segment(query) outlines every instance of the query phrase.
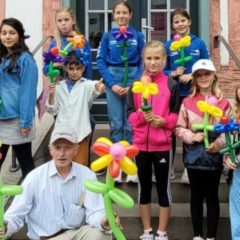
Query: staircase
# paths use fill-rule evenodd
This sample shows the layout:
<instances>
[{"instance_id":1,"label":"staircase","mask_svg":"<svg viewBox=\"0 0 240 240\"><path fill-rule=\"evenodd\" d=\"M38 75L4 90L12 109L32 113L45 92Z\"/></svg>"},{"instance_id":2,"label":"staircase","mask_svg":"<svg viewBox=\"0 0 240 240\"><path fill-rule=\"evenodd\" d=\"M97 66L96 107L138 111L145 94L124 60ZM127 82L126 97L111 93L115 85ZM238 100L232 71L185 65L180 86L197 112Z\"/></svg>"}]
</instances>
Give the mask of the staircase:
<instances>
[{"instance_id":1,"label":"staircase","mask_svg":"<svg viewBox=\"0 0 240 240\"><path fill-rule=\"evenodd\" d=\"M173 201L171 210L171 214L168 231L169 240L192 240L193 235L189 208L190 194L190 190L188 185L184 185L180 183L181 174L183 170L182 158L181 151L182 153L181 143L177 141L177 151L174 165L176 178L171 182L172 196ZM123 231L127 240L137 240L142 233L142 228L137 201L137 192L138 194L137 184L129 183L124 182L115 186L127 192L135 201L135 205L133 209L124 209L115 205L115 209L121 217L121 223L123 227ZM221 208L219 225L218 229L217 240L231 240L230 231L230 227L228 209L228 186L226 185L225 176L223 175L221 180L219 193L220 197ZM153 183L152 196L152 225L155 232L158 224L158 204L155 183ZM108 125L104 124L97 124L93 137L93 143L99 137L109 137L109 132ZM49 141L49 133L46 139L46 143L41 152L45 156L41 159L38 158L37 165L41 164L50 159L47 146ZM23 230L11 237L11 239L18 240L26 240L26 227ZM91 153L91 160L93 161L99 157ZM105 175L103 175L98 177L100 181L105 181ZM206 225L206 219L204 219L204 225Z\"/></svg>"}]
</instances>

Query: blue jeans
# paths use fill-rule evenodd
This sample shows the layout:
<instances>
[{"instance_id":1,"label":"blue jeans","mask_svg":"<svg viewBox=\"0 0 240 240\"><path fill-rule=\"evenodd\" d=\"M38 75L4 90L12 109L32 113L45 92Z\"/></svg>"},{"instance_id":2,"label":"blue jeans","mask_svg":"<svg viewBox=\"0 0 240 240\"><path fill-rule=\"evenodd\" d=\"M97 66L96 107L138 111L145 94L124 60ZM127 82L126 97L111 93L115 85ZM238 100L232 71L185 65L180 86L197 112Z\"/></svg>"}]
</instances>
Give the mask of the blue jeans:
<instances>
[{"instance_id":1,"label":"blue jeans","mask_svg":"<svg viewBox=\"0 0 240 240\"><path fill-rule=\"evenodd\" d=\"M106 94L108 106L108 115L110 123L110 138L113 143L120 142L118 141L124 140L128 141L131 145L132 141L132 131L131 127L128 122L127 117L127 97L126 95L121 97L117 95L108 87L106 89ZM108 69L114 80L117 85L122 86L123 81L124 77L124 72L126 70L122 67L117 67L110 66ZM134 80L139 80L136 77L138 73L138 67L129 67L128 72L128 81L127 86L130 86Z\"/></svg>"},{"instance_id":2,"label":"blue jeans","mask_svg":"<svg viewBox=\"0 0 240 240\"><path fill-rule=\"evenodd\" d=\"M115 94L111 89L107 87L106 90L106 94L108 105L107 107L108 111L108 116L110 123L110 138L113 143L120 142L118 141L124 140L128 141L131 145L132 141L132 131L131 127L128 122L127 117L127 96L123 96L121 97Z\"/></svg>"}]
</instances>

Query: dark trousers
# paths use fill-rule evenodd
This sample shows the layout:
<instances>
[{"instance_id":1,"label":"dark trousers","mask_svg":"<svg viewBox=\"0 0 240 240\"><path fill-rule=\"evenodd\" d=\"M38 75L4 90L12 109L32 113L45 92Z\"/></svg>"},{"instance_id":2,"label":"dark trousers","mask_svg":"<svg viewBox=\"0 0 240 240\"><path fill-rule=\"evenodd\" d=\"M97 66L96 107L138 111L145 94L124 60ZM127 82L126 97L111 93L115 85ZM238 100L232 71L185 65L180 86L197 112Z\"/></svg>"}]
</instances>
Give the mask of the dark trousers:
<instances>
[{"instance_id":1,"label":"dark trousers","mask_svg":"<svg viewBox=\"0 0 240 240\"><path fill-rule=\"evenodd\" d=\"M136 162L138 169L138 173L140 188L140 196L139 200L140 204L147 204L151 203L152 178L152 164L154 167L154 171L156 179L156 183L157 191L158 195L159 205L163 207L169 207L171 200L171 194L169 180L169 174L170 156L169 151L159 152L144 152L140 151L136 158Z\"/></svg>"},{"instance_id":2,"label":"dark trousers","mask_svg":"<svg viewBox=\"0 0 240 240\"><path fill-rule=\"evenodd\" d=\"M216 236L217 229L220 211L220 207L219 203L218 192L220 180L222 169L216 170L211 171L211 170L187 169L190 183L191 193L191 201L190 205L191 209L191 213L194 235L195 236L203 236L203 204L205 199L207 210L207 238L215 238Z\"/></svg>"},{"instance_id":3,"label":"dark trousers","mask_svg":"<svg viewBox=\"0 0 240 240\"><path fill-rule=\"evenodd\" d=\"M22 172L23 179L31 170L33 170L35 167L33 159L32 154L31 142L26 143L17 145L12 145L12 147L20 165ZM10 145L3 144L0 149L1 155L2 153L2 157L0 160L0 170L3 163L5 159Z\"/></svg>"}]
</instances>

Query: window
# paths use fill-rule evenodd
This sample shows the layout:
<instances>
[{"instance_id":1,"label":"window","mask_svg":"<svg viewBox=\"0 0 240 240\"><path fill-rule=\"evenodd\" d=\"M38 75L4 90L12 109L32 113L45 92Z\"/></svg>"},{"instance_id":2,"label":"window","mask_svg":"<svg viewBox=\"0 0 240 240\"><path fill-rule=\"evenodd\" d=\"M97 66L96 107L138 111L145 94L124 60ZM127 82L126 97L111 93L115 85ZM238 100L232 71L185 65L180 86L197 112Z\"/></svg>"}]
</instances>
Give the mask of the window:
<instances>
[{"instance_id":1,"label":"window","mask_svg":"<svg viewBox=\"0 0 240 240\"><path fill-rule=\"evenodd\" d=\"M103 32L107 32L108 30L112 28L112 21L113 23L112 14L112 8L115 1L116 0L87 0L86 3L86 11L85 31L87 36L89 36L89 43L92 50L96 52L100 42Z\"/></svg>"},{"instance_id":2,"label":"window","mask_svg":"<svg viewBox=\"0 0 240 240\"><path fill-rule=\"evenodd\" d=\"M189 12L189 8L190 0L148 0L148 23L149 21L154 30L150 32L149 30L148 35L148 39L156 39L161 41L164 42L170 39L172 34L171 25L170 19L171 13L174 9L179 7L187 9Z\"/></svg>"}]
</instances>

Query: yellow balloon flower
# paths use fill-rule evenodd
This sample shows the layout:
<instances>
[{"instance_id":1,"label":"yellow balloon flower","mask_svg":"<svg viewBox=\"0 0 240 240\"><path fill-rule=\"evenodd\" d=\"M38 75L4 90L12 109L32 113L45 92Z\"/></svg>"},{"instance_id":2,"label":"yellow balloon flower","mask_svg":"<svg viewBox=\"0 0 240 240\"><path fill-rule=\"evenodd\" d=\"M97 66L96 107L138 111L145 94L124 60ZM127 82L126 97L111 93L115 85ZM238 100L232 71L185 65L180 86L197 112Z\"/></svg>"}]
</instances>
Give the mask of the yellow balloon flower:
<instances>
[{"instance_id":1,"label":"yellow balloon flower","mask_svg":"<svg viewBox=\"0 0 240 240\"><path fill-rule=\"evenodd\" d=\"M219 108L215 106L204 101L198 101L197 104L197 106L201 112L208 113L214 117L217 118L221 117L223 115L223 111Z\"/></svg>"},{"instance_id":2,"label":"yellow balloon flower","mask_svg":"<svg viewBox=\"0 0 240 240\"><path fill-rule=\"evenodd\" d=\"M181 47L185 47L190 46L191 42L191 38L188 34L187 36L183 37L178 40L173 41L170 46L170 50L173 51L181 50L180 49Z\"/></svg>"},{"instance_id":3,"label":"yellow balloon flower","mask_svg":"<svg viewBox=\"0 0 240 240\"><path fill-rule=\"evenodd\" d=\"M149 77L143 76L140 81L138 81L134 82L132 90L132 92L137 93L141 93L144 99L148 99L150 95L157 95L158 93L158 87L156 83L151 83L148 78Z\"/></svg>"}]
</instances>

